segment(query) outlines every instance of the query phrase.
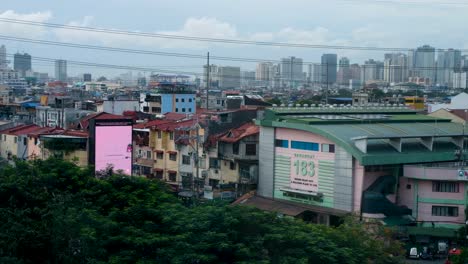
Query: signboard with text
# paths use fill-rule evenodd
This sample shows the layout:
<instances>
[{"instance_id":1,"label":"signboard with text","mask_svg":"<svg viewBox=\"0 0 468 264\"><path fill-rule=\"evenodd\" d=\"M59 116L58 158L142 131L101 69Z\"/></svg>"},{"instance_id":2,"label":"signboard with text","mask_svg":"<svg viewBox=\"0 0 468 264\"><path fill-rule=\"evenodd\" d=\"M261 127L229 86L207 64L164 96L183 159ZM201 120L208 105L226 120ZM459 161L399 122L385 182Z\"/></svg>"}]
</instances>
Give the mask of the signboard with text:
<instances>
[{"instance_id":1,"label":"signboard with text","mask_svg":"<svg viewBox=\"0 0 468 264\"><path fill-rule=\"evenodd\" d=\"M291 157L290 180L290 188L293 189L306 191L311 192L318 192L318 177L317 166L314 154L302 154L296 153Z\"/></svg>"}]
</instances>

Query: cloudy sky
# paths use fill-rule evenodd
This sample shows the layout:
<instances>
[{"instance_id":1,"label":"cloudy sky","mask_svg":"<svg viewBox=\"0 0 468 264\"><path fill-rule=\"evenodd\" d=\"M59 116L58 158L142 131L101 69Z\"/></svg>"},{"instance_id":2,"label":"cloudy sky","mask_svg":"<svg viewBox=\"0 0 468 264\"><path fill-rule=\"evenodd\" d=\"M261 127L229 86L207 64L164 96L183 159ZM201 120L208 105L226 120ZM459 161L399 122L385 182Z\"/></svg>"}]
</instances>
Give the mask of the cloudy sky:
<instances>
[{"instance_id":1,"label":"cloudy sky","mask_svg":"<svg viewBox=\"0 0 468 264\"><path fill-rule=\"evenodd\" d=\"M22 0L18 1L5 1L0 8L0 18L12 19L130 31L201 37L297 43L320 45L363 46L401 48L411 48L426 44L441 48L451 48L468 49L468 32L467 24L468 2L461 0L292 0L285 1L267 0L113 0L84 0L74 1L52 0ZM306 62L319 62L321 53L337 53L350 58L352 63L360 63L369 58L382 59L383 51L364 51L256 46L163 39L70 30L8 23L0 21L0 35L83 44L163 52L171 52L204 55L209 51L214 56L240 57L278 60L282 57L291 56L301 57ZM0 39L0 43L6 44L8 53L27 52L34 56L96 63L161 69L177 72L201 72L204 60L163 56L131 54L51 46ZM86 67L69 65L69 75L77 75L87 71L97 74L115 75L124 71L99 68L86 69ZM247 70L253 70L256 63L221 61L212 62L221 65L238 65ZM53 76L53 66L47 62L32 61L35 71L49 71Z\"/></svg>"}]
</instances>

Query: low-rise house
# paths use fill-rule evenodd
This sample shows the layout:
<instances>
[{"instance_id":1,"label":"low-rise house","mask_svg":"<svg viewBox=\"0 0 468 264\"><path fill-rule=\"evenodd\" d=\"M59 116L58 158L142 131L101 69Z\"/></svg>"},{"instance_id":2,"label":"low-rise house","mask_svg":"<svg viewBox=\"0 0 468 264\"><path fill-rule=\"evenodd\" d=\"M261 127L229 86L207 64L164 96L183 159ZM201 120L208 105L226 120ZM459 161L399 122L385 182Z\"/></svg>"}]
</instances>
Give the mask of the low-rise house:
<instances>
[{"instance_id":1,"label":"low-rise house","mask_svg":"<svg viewBox=\"0 0 468 264\"><path fill-rule=\"evenodd\" d=\"M0 157L4 159L11 160L15 157L19 157L24 158L27 152L27 137L22 137L41 128L36 125L20 125L1 131L0 132L1 139L0 142Z\"/></svg>"},{"instance_id":2,"label":"low-rise house","mask_svg":"<svg viewBox=\"0 0 468 264\"><path fill-rule=\"evenodd\" d=\"M258 157L259 127L252 123L247 123L239 127L232 129L226 134L219 138L218 147L218 154L220 171L224 182L227 183L238 183L238 190L243 193L254 187L257 182L258 172Z\"/></svg>"}]
</instances>

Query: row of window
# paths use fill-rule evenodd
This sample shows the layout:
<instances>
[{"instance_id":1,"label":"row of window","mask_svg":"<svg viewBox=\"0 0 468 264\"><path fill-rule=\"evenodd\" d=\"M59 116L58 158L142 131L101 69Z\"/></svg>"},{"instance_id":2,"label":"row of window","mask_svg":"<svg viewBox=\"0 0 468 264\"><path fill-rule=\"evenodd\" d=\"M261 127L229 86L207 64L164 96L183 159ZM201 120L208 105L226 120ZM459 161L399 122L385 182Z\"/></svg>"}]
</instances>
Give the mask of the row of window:
<instances>
[{"instance_id":1,"label":"row of window","mask_svg":"<svg viewBox=\"0 0 468 264\"><path fill-rule=\"evenodd\" d=\"M437 181L433 181L432 186L432 191L435 192L441 192L458 193L460 192L459 187L459 183L455 182L447 182Z\"/></svg>"},{"instance_id":2,"label":"row of window","mask_svg":"<svg viewBox=\"0 0 468 264\"><path fill-rule=\"evenodd\" d=\"M185 98L181 98L180 100L181 102L185 102ZM193 100L194 99L190 98L189 97L188 102L192 102ZM176 97L175 102L179 102L179 98L177 98Z\"/></svg>"},{"instance_id":3,"label":"row of window","mask_svg":"<svg viewBox=\"0 0 468 264\"><path fill-rule=\"evenodd\" d=\"M454 217L458 217L459 213L458 207L450 206L432 206L432 216L445 216Z\"/></svg>"},{"instance_id":4,"label":"row of window","mask_svg":"<svg viewBox=\"0 0 468 264\"><path fill-rule=\"evenodd\" d=\"M319 143L312 142L298 141L291 140L291 149L295 149L313 151L319 151L320 145ZM321 144L321 148L321 152L334 153L335 151L335 145L333 144ZM289 148L289 140L276 139L275 142L275 147L285 148Z\"/></svg>"},{"instance_id":5,"label":"row of window","mask_svg":"<svg viewBox=\"0 0 468 264\"><path fill-rule=\"evenodd\" d=\"M183 108L181 108L181 112L192 112L192 108L187 108L189 109ZM175 112L179 112L179 108L175 108Z\"/></svg>"}]
</instances>

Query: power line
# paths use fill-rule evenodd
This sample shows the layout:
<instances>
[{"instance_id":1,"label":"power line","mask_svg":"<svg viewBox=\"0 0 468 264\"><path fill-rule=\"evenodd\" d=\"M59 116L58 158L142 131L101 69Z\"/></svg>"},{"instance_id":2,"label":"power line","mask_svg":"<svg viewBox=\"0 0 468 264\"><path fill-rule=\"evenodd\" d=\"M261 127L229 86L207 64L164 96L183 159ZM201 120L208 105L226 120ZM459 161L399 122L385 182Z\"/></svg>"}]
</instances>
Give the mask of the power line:
<instances>
[{"instance_id":1,"label":"power line","mask_svg":"<svg viewBox=\"0 0 468 264\"><path fill-rule=\"evenodd\" d=\"M0 22L46 27L82 31L111 34L133 36L153 38L171 39L189 41L210 42L217 43L238 44L247 45L270 46L282 47L301 48L324 49L347 50L360 50L391 51L407 51L414 50L414 48L377 47L355 46L324 45L316 44L294 43L277 42L255 41L236 39L213 38L188 36L164 34L141 32L119 30L88 27L51 23L4 18L0 18Z\"/></svg>"}]
</instances>

